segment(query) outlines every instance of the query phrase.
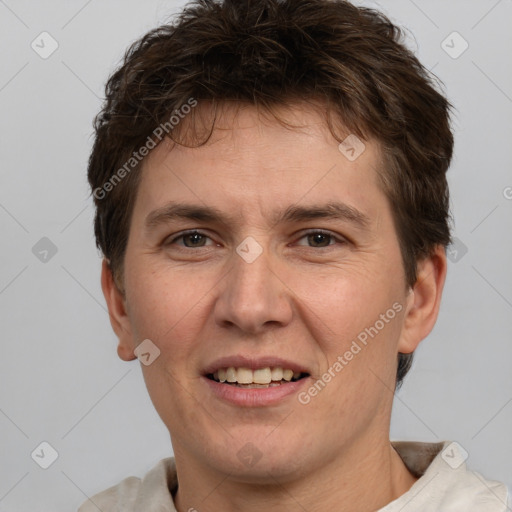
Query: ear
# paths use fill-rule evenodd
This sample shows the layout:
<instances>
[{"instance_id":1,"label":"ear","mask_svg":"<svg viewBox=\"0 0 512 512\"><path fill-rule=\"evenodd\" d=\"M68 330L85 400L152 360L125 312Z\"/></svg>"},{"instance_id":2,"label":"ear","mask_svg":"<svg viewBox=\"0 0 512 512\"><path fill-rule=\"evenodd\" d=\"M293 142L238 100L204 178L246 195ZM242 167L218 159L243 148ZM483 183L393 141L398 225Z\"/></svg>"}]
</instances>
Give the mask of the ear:
<instances>
[{"instance_id":1,"label":"ear","mask_svg":"<svg viewBox=\"0 0 512 512\"><path fill-rule=\"evenodd\" d=\"M111 325L119 340L117 351L119 357L125 361L130 361L136 358L134 352L132 331L128 315L126 311L125 298L115 283L111 270L106 259L103 259L101 277L101 284L104 296L107 303Z\"/></svg>"},{"instance_id":2,"label":"ear","mask_svg":"<svg viewBox=\"0 0 512 512\"><path fill-rule=\"evenodd\" d=\"M414 351L422 340L431 332L437 319L447 270L446 252L443 246L437 246L432 255L418 262L417 267L417 278L416 282L409 292L402 331L397 350L402 353L410 353Z\"/></svg>"}]
</instances>

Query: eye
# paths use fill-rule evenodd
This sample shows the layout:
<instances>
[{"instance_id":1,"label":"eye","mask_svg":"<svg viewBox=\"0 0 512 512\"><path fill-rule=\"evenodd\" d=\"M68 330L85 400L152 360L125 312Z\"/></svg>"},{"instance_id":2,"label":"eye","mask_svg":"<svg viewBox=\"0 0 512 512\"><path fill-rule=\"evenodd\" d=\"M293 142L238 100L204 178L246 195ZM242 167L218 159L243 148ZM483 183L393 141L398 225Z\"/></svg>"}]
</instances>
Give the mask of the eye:
<instances>
[{"instance_id":1,"label":"eye","mask_svg":"<svg viewBox=\"0 0 512 512\"><path fill-rule=\"evenodd\" d=\"M307 245L314 248L322 248L337 244L335 243L337 242L342 244L346 242L342 239L329 232L321 230L311 230L303 235L299 240L306 239L306 244L299 243L296 245Z\"/></svg>"},{"instance_id":2,"label":"eye","mask_svg":"<svg viewBox=\"0 0 512 512\"><path fill-rule=\"evenodd\" d=\"M199 247L205 247L208 240L213 241L206 235L196 230L182 233L177 236L166 241L164 245L178 245L184 247L190 248ZM183 243L176 243L181 240Z\"/></svg>"}]
</instances>

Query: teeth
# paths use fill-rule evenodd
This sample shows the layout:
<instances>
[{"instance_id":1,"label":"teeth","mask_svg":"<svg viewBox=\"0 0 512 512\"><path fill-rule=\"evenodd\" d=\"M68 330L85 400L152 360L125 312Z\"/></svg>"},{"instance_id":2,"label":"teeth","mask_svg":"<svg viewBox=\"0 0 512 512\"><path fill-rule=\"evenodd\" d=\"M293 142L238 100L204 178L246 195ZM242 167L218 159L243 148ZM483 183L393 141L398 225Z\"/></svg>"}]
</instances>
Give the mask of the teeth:
<instances>
[{"instance_id":1,"label":"teeth","mask_svg":"<svg viewBox=\"0 0 512 512\"><path fill-rule=\"evenodd\" d=\"M254 370L244 367L237 368L233 367L219 369L212 375L216 381L249 385L254 384L254 387L259 387L258 385L265 387L279 385L282 380L289 382L293 379L299 379L301 372L294 372L290 369L276 368L267 367Z\"/></svg>"},{"instance_id":2,"label":"teeth","mask_svg":"<svg viewBox=\"0 0 512 512\"><path fill-rule=\"evenodd\" d=\"M252 369L244 368L243 367L238 369L236 375L238 384L249 384L253 383L253 373Z\"/></svg>"},{"instance_id":3,"label":"teeth","mask_svg":"<svg viewBox=\"0 0 512 512\"><path fill-rule=\"evenodd\" d=\"M272 381L279 381L283 379L283 369L281 368L273 368L271 372L271 375Z\"/></svg>"},{"instance_id":4,"label":"teeth","mask_svg":"<svg viewBox=\"0 0 512 512\"><path fill-rule=\"evenodd\" d=\"M231 368L227 368L226 373L226 378L227 382L233 382L231 383L237 382L237 373L235 368L233 367L229 367Z\"/></svg>"},{"instance_id":5,"label":"teeth","mask_svg":"<svg viewBox=\"0 0 512 512\"><path fill-rule=\"evenodd\" d=\"M251 373L253 373L252 381L257 384L268 384L272 381L271 374L271 370L268 366L267 368L259 369L255 370Z\"/></svg>"},{"instance_id":6,"label":"teeth","mask_svg":"<svg viewBox=\"0 0 512 512\"><path fill-rule=\"evenodd\" d=\"M291 381L294 372L293 371L289 369L285 369L284 371L283 369L283 379L287 381Z\"/></svg>"}]
</instances>

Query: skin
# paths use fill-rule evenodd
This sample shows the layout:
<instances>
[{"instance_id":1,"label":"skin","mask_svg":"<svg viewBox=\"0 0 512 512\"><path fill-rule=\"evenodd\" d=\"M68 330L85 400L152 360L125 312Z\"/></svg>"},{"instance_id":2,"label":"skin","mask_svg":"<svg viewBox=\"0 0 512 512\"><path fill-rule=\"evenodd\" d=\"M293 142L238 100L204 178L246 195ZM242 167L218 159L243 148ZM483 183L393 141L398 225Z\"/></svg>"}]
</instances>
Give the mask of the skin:
<instances>
[{"instance_id":1,"label":"skin","mask_svg":"<svg viewBox=\"0 0 512 512\"><path fill-rule=\"evenodd\" d=\"M282 110L281 115L302 128L290 129L259 113L254 107L224 107L208 145L196 148L160 144L145 161L130 228L121 294L105 262L102 269L102 285L114 330L119 338L118 355L127 362L135 358L134 350L143 339L151 339L161 352L152 364L142 367L150 397L171 435L179 481L175 504L179 512L194 508L200 512L230 511L326 510L369 512L381 508L407 491L415 481L389 442L389 429L398 352L411 353L431 330L437 318L446 271L445 251L439 246L430 257L418 262L418 280L412 288L406 286L401 254L389 204L376 179L380 166L379 145L367 140L365 151L352 163L340 152L321 115L309 105L299 104ZM215 398L200 376L205 366L219 357L231 355L277 356L307 365L311 373L306 390L345 352L358 334L378 320L396 302L403 308L306 406L292 396L271 407L237 407ZM366 229L346 219L319 219L275 223L272 215L291 206L317 206L336 201L346 203L369 217ZM215 207L231 219L226 224L192 220L171 220L149 230L144 226L148 214L170 202ZM255 238L264 252L250 264L237 254L236 247L248 236ZM250 441L262 457L252 468L242 463L236 453ZM199 229L206 238L177 238L184 230ZM333 237L308 237L304 230L328 230Z\"/></svg>"}]
</instances>

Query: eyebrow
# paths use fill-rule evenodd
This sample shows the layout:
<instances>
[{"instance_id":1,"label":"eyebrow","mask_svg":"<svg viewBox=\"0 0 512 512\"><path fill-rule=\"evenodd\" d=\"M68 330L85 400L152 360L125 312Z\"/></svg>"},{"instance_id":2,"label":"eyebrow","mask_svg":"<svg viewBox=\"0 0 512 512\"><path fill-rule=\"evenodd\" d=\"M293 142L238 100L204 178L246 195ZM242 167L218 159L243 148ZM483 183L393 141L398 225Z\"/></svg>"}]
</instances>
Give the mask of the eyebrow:
<instances>
[{"instance_id":1,"label":"eyebrow","mask_svg":"<svg viewBox=\"0 0 512 512\"><path fill-rule=\"evenodd\" d=\"M371 222L370 218L365 214L352 206L339 202L330 202L320 205L300 206L294 205L281 212L276 212L272 217L274 224L285 222L291 223L319 219L331 219L347 221L362 229L367 229ZM153 211L146 216L145 225L146 229L150 230L174 220L191 220L228 225L235 224L239 218L228 215L216 208L192 204L186 204L170 202L166 205Z\"/></svg>"}]
</instances>

